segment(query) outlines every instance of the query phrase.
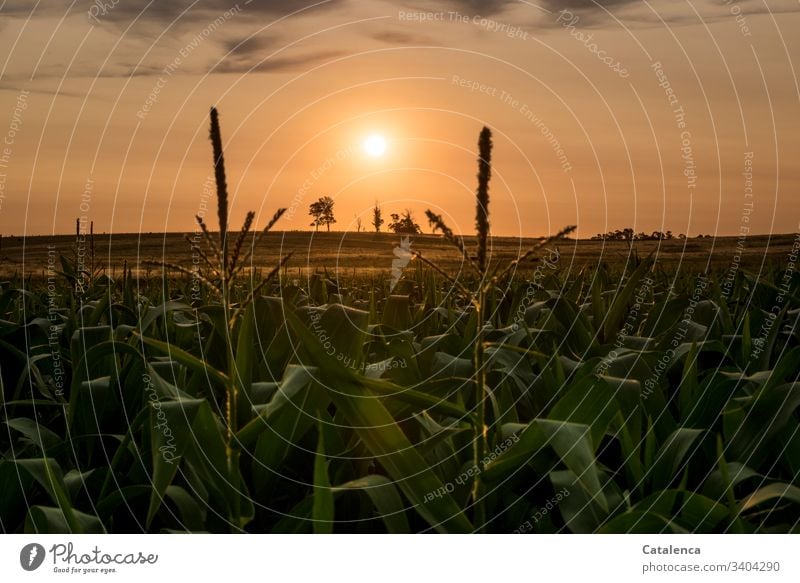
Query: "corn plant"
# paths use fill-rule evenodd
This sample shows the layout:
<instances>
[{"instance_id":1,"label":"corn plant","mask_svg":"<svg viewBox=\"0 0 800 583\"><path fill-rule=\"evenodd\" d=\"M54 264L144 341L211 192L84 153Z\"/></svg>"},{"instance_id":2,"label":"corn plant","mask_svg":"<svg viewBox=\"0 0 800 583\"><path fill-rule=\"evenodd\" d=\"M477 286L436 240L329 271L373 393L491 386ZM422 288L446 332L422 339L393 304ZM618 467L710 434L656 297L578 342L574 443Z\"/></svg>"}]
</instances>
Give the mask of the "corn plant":
<instances>
[{"instance_id":1,"label":"corn plant","mask_svg":"<svg viewBox=\"0 0 800 583\"><path fill-rule=\"evenodd\" d=\"M249 376L251 364L242 345L250 341L248 337L252 332L253 318L246 311L264 287L271 282L290 258L291 253L284 256L270 272L251 288L243 301L236 303L231 299L231 287L244 270L261 239L275 225L285 212L286 208L280 208L262 230L253 237L248 250L244 248L255 218L255 212L248 211L243 225L231 247L229 243L228 214L229 205L222 139L217 109L212 107L210 113L210 140L212 144L217 203L218 235L216 240L200 215L195 217L202 234L202 246L186 234L186 238L191 248L204 262L206 271L188 269L182 266L165 262L154 262L156 266L173 269L203 283L207 289L219 298L226 323L224 330L228 348L226 374L224 378L226 401L225 415L227 428L226 451L228 474L234 482L231 488L238 489L240 451L236 443L236 434L245 418L240 420L241 414L247 412L249 405L246 399L250 392L245 377ZM143 335L142 342L170 353L173 349ZM232 517L235 523L241 523L241 518L237 495ZM234 335L237 330L242 337L238 345L234 346Z\"/></svg>"},{"instance_id":2,"label":"corn plant","mask_svg":"<svg viewBox=\"0 0 800 583\"><path fill-rule=\"evenodd\" d=\"M477 281L475 289L471 291L462 283L450 277L434 263L428 260L420 253L416 251L415 256L444 276L468 298L474 310L474 346L472 356L475 389L476 417L473 456L474 467L481 467L486 452L490 429L486 417L486 405L490 390L486 381L485 344L485 332L487 325L487 298L489 293L503 283L521 263L531 258L539 248L572 232L576 227L568 227L542 242L502 268L498 264L491 270L488 262L489 258L490 227L489 214L489 185L491 177L491 159L492 145L491 130L485 126L479 135L478 184L476 192L476 247L474 255L469 252L461 236L456 236L440 216L428 210L426 214L435 232L439 231L460 253L465 264L470 267ZM475 523L481 527L486 520L483 496L482 479L479 474L473 481L472 497L475 508Z\"/></svg>"}]
</instances>

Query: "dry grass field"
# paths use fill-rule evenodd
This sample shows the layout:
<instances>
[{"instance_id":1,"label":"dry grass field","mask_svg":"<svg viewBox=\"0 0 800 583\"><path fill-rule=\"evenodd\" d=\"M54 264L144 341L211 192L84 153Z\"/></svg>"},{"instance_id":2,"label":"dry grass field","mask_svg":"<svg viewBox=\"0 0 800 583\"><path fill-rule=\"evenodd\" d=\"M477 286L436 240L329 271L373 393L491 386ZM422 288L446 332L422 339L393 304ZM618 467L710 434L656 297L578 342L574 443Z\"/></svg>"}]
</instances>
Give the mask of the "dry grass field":
<instances>
[{"instance_id":1,"label":"dry grass field","mask_svg":"<svg viewBox=\"0 0 800 583\"><path fill-rule=\"evenodd\" d=\"M306 273L324 269L341 277L356 274L390 271L394 248L399 244L401 236L389 233L315 232L273 232L264 237L253 255L252 267L258 269L271 268L282 254L295 252L289 263L289 271ZM633 249L641 256L654 253L658 264L673 270L680 267L701 272L707 268L724 271L736 260L738 237L706 238L678 240L624 242L620 241L566 240L558 244L562 269L578 269L602 262L611 266L625 264ZM112 276L119 275L125 261L140 277L155 273L140 264L153 259L190 267L193 258L182 233L149 233L145 234L94 235L94 267L103 268ZM75 236L37 236L24 239L20 237L3 237L0 253L0 275L5 278L22 275L39 279L46 271L49 251L72 258L77 252ZM794 239L793 235L749 236L743 243L740 267L757 272L764 266L785 263ZM441 237L434 235L412 236L412 249L419 251L454 273L460 269L458 256ZM492 261L508 262L535 240L507 237L492 238ZM91 247L87 236L85 253L88 268L91 259ZM467 238L468 246L475 243Z\"/></svg>"}]
</instances>

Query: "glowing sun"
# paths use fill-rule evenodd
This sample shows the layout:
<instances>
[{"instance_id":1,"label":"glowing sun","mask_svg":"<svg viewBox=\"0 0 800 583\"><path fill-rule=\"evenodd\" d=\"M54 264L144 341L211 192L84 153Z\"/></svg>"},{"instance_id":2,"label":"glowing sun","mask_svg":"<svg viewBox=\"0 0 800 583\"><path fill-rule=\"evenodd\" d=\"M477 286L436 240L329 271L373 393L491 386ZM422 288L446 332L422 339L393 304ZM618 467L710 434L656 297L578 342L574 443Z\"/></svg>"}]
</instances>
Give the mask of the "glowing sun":
<instances>
[{"instance_id":1,"label":"glowing sun","mask_svg":"<svg viewBox=\"0 0 800 583\"><path fill-rule=\"evenodd\" d=\"M382 135L376 134L372 134L366 138L363 144L363 147L366 154L371 157L376 158L382 157L386 153L387 147L387 141Z\"/></svg>"}]
</instances>

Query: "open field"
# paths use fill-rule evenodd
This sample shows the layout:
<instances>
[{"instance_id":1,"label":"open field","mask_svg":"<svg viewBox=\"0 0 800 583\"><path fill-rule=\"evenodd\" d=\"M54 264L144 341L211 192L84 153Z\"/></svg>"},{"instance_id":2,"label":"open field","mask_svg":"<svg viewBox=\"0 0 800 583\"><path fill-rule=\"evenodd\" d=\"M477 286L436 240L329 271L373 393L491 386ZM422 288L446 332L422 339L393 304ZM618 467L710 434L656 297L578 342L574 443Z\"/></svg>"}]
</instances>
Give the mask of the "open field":
<instances>
[{"instance_id":1,"label":"open field","mask_svg":"<svg viewBox=\"0 0 800 583\"><path fill-rule=\"evenodd\" d=\"M400 242L400 235L386 233L302 232L277 232L266 234L253 255L252 268L270 269L280 256L290 252L295 253L288 265L290 272L300 269L305 273L325 269L341 278L357 273L390 272L394 248ZM146 234L94 235L95 265L104 267L109 275L119 276L124 262L140 276L148 273L147 268L135 269L140 261L157 260L191 267L192 255L182 233ZM727 270L732 264L740 240L735 237L654 241L635 241L633 247L641 257L653 252L658 265L673 269L682 266L690 270L704 271L708 265L713 270ZM38 236L25 239L4 237L2 241L0 275L8 277L14 274L41 277L47 267L48 250L73 258L77 249L75 236ZM620 241L564 240L557 244L563 268L578 269L603 263L622 266L630 259L630 244ZM740 266L757 273L762 266L785 262L795 239L794 235L750 236L743 241ZM441 237L434 235L412 236L412 247L455 274L462 267L457 254ZM506 263L537 240L499 237L491 240L491 261ZM87 266L92 257L88 235L84 244ZM474 245L474 238L466 237L467 244Z\"/></svg>"},{"instance_id":2,"label":"open field","mask_svg":"<svg viewBox=\"0 0 800 583\"><path fill-rule=\"evenodd\" d=\"M246 299L248 286L232 286L220 296L209 279L198 293L186 277L152 278L145 287L135 278L97 276L77 290L69 256L64 274L17 289L13 279L0 285L0 401L7 430L0 434L0 530L19 533L142 532L273 532L722 533L796 532L800 523L800 415L800 276L780 253L771 252L772 266L761 277L741 268L731 277L678 273L677 241L668 243L659 269L642 256L597 265L602 243L560 241L590 269L574 269L560 261L548 264L530 279L512 278L507 286L468 289L433 270L414 265L392 291L379 278L358 274L344 287L325 275L311 274L299 286L287 278ZM395 238L362 235L343 247L349 270L391 260L390 252L364 250L388 248ZM314 237L309 268L334 264L336 234ZM419 246L451 257L435 238L418 237ZM182 257L180 237L168 236L170 258ZM114 248L135 258L136 239ZM160 243L149 238L147 255L159 258ZM624 256L625 245L613 244L605 257ZM297 234L294 246L308 245L310 235ZM708 255L707 241L689 242ZM277 235L264 247L279 248Z\"/></svg>"}]
</instances>

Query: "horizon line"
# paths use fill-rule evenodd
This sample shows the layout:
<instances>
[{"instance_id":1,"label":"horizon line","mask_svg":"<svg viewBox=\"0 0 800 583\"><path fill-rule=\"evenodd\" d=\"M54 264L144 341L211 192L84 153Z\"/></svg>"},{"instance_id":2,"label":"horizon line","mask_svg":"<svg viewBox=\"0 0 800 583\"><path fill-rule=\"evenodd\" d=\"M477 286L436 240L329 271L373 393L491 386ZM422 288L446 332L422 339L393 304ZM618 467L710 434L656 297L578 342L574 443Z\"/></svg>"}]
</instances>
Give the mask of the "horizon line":
<instances>
[{"instance_id":1,"label":"horizon line","mask_svg":"<svg viewBox=\"0 0 800 583\"><path fill-rule=\"evenodd\" d=\"M685 235L685 240L703 238L737 238L770 237L782 237L797 236L798 232L774 233L762 233L706 234L686 235L682 233L674 236L670 239L648 239L652 241L663 241L668 240L677 241L684 240L679 237L680 234ZM360 235L410 235L414 233L396 233L388 231L363 231L298 229L292 230L285 229L281 230L271 230L266 234L308 233L319 235L341 234ZM173 235L183 235L202 232L200 231L172 230L168 231L148 231L132 232L128 231L112 232L94 232L94 235L111 236ZM4 234L0 233L0 237L21 238L62 237L78 237L75 232L69 233L13 234ZM511 238L524 239L546 239L551 235L529 235L499 234L489 236L495 239ZM560 238L564 240L587 241L597 241L601 240L627 242L631 240L619 239L596 239L600 233L587 237L573 237L567 236ZM415 233L416 236L422 236L443 237L440 233L424 233ZM455 233L460 237L473 238L478 235ZM91 233L87 231L79 235L88 237ZM210 233L219 233L219 229L215 230L208 229ZM261 230L255 230L250 233L257 235ZM664 234L668 231L660 231Z\"/></svg>"}]
</instances>

